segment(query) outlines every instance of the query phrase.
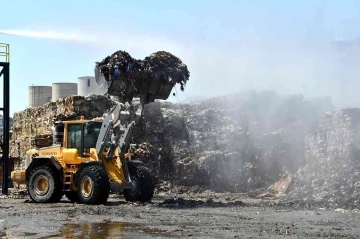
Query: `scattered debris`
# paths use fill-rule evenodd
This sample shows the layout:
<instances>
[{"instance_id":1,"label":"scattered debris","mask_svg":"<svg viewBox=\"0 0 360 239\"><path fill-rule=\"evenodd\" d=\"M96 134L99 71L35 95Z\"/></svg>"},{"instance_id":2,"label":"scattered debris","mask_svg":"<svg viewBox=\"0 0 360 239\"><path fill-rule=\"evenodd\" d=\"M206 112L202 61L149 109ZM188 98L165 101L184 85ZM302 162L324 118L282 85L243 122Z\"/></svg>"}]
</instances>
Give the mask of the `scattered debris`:
<instances>
[{"instance_id":1,"label":"scattered debris","mask_svg":"<svg viewBox=\"0 0 360 239\"><path fill-rule=\"evenodd\" d=\"M267 192L259 195L254 198L273 199L277 199L286 197L286 193L288 192L289 187L293 181L292 175L289 173L285 173L281 178L281 179L274 184L269 187Z\"/></svg>"},{"instance_id":2,"label":"scattered debris","mask_svg":"<svg viewBox=\"0 0 360 239\"><path fill-rule=\"evenodd\" d=\"M239 200L231 202L227 202L215 201L211 198L208 198L206 201L193 199L175 198L170 198L172 199L167 199L157 205L161 207L180 208L192 208L202 206L215 207L236 206L245 206L246 204Z\"/></svg>"},{"instance_id":3,"label":"scattered debris","mask_svg":"<svg viewBox=\"0 0 360 239\"><path fill-rule=\"evenodd\" d=\"M29 198L29 197L28 193L26 189L14 189L10 188L8 192L8 195L1 195L0 193L0 199L8 198L17 199L25 199Z\"/></svg>"}]
</instances>

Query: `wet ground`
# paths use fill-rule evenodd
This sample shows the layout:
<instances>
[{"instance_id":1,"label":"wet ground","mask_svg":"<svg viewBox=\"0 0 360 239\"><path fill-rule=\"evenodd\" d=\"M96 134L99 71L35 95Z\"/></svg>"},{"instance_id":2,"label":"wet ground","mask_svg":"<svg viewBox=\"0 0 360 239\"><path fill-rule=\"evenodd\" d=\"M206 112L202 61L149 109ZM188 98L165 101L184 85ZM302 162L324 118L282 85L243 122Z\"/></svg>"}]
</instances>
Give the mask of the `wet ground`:
<instances>
[{"instance_id":1,"label":"wet ground","mask_svg":"<svg viewBox=\"0 0 360 239\"><path fill-rule=\"evenodd\" d=\"M156 196L152 202L146 204L128 203L118 196L112 196L106 205L92 206L69 203L65 198L58 204L36 204L27 199L0 199L0 238L7 238L148 238L360 238L360 213L353 211L333 210L327 210L320 208L308 210L296 209L276 205L274 201L266 202L249 198L243 195L235 194L218 195L200 195L189 198L176 198L169 196Z\"/></svg>"}]
</instances>

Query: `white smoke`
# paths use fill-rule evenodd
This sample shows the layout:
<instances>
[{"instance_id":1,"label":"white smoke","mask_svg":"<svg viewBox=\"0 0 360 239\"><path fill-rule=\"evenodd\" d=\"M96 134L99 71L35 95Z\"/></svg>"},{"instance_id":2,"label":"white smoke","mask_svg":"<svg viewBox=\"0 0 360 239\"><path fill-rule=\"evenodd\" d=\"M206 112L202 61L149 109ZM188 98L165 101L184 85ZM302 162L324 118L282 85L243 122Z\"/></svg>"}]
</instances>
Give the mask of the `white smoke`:
<instances>
[{"instance_id":1,"label":"white smoke","mask_svg":"<svg viewBox=\"0 0 360 239\"><path fill-rule=\"evenodd\" d=\"M360 101L356 94L360 89L360 83L357 83L356 78L360 72L355 65L348 63L360 61L350 56L356 55L352 50L340 51L333 48L329 42L303 44L299 42L274 41L262 38L260 33L249 34L235 41L231 41L224 47L217 45L207 45L206 43L193 41L189 42L181 42L177 39L156 35L129 32L118 30L114 32L82 30L62 30L8 29L0 31L0 33L23 37L66 41L84 45L91 48L94 59L101 59L105 55L120 49L128 51L134 58L140 59L156 51L163 50L168 51L179 57L189 68L191 74L189 83L185 91L180 94L180 98L203 96L207 97L253 89L260 91L274 89L281 94L294 94L301 93L308 97L329 95L343 106L360 106Z\"/></svg>"},{"instance_id":2,"label":"white smoke","mask_svg":"<svg viewBox=\"0 0 360 239\"><path fill-rule=\"evenodd\" d=\"M118 50L120 45L122 49L126 49L130 52L136 52L135 54L143 55L149 54L160 49L166 49L176 54L186 51L186 49L179 46L168 40L159 36L155 37L147 35L135 34L129 34L125 32L118 31L115 33L103 32L97 31L93 33L88 31L68 30L45 30L11 29L0 30L0 34L32 38L36 38L54 40L65 41L88 45L95 47Z\"/></svg>"},{"instance_id":3,"label":"white smoke","mask_svg":"<svg viewBox=\"0 0 360 239\"><path fill-rule=\"evenodd\" d=\"M0 33L9 35L26 37L35 38L51 39L56 40L70 41L84 43L94 43L98 41L96 37L83 33L76 31L60 32L62 31L50 31L46 30L42 31L30 30L0 30Z\"/></svg>"}]
</instances>

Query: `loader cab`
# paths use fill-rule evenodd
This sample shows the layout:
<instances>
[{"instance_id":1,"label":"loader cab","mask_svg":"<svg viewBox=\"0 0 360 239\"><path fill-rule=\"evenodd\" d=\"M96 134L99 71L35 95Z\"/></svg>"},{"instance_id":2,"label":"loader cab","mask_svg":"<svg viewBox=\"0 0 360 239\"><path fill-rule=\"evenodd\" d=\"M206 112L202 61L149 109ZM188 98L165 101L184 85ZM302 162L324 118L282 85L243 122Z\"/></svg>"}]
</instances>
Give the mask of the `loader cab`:
<instances>
[{"instance_id":1,"label":"loader cab","mask_svg":"<svg viewBox=\"0 0 360 239\"><path fill-rule=\"evenodd\" d=\"M96 148L96 145L99 134L101 128L102 122L92 121L79 120L77 121L67 121L63 122L64 124L64 132L63 149L63 153L71 152L77 154L77 157L88 157L83 154L89 153L91 148ZM71 156L67 158L72 158Z\"/></svg>"}]
</instances>

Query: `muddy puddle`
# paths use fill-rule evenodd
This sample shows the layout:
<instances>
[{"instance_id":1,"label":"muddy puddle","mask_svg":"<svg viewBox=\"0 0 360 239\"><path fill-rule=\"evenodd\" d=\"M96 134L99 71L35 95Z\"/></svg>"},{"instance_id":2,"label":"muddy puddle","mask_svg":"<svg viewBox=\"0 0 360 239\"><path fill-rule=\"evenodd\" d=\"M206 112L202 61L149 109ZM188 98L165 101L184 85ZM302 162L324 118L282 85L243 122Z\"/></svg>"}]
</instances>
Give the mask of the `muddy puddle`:
<instances>
[{"instance_id":1,"label":"muddy puddle","mask_svg":"<svg viewBox=\"0 0 360 239\"><path fill-rule=\"evenodd\" d=\"M42 237L42 239L59 238L73 239L74 238L92 238L96 239L115 238L142 238L147 237L152 238L156 237L157 238L161 237L166 238L175 238L179 236L179 232L176 228L172 228L168 226L149 226L141 224L124 222L103 222L99 223L89 223L77 224L73 223L69 224L64 224L59 233L50 236Z\"/></svg>"}]
</instances>

